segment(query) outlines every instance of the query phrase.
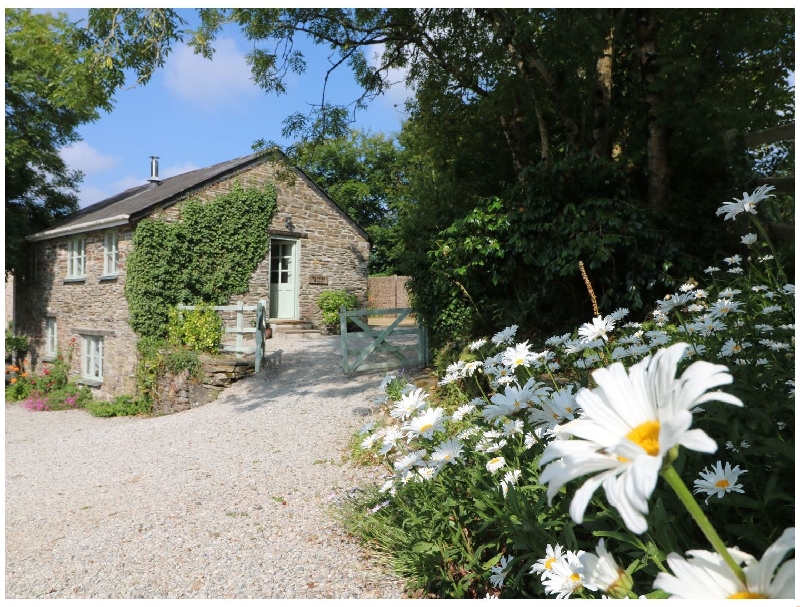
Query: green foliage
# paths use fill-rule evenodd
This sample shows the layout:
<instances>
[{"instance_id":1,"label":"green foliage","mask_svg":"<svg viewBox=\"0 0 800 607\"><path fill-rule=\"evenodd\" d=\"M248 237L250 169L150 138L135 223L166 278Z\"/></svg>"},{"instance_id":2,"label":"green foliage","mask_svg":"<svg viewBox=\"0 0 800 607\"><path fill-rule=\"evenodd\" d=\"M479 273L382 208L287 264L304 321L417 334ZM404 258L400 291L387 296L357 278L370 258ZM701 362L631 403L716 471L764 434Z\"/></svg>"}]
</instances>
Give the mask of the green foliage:
<instances>
[{"instance_id":1,"label":"green foliage","mask_svg":"<svg viewBox=\"0 0 800 607\"><path fill-rule=\"evenodd\" d=\"M302 142L288 151L292 162L310 176L318 186L368 233L373 246L370 256L370 271L373 275L377 272L393 274L401 243L397 242L396 224L403 188L403 154L394 137L351 130L346 136L332 139Z\"/></svg>"},{"instance_id":2,"label":"green foliage","mask_svg":"<svg viewBox=\"0 0 800 607\"><path fill-rule=\"evenodd\" d=\"M69 22L65 14L33 13L30 9L8 8L5 12L5 166L6 170L5 189L5 241L6 271L21 276L26 268L27 250L24 239L27 234L44 229L79 208L75 191L82 178L82 173L69 169L59 153L63 147L80 140L79 127L98 118L99 110L110 111L111 99L118 82L107 70L99 69L93 64L91 47L82 29Z\"/></svg>"},{"instance_id":3,"label":"green foliage","mask_svg":"<svg viewBox=\"0 0 800 607\"><path fill-rule=\"evenodd\" d=\"M317 303L322 313L322 318L325 325L331 330L337 332L340 328L340 307L343 306L348 310L354 310L357 306L357 299L355 295L349 293L345 290L336 290L332 291L325 291L320 294L317 300Z\"/></svg>"},{"instance_id":4,"label":"green foliage","mask_svg":"<svg viewBox=\"0 0 800 607\"><path fill-rule=\"evenodd\" d=\"M177 304L193 304L224 305L232 295L247 291L249 278L266 255L268 246L267 229L277 207L274 186L270 185L262 189L236 187L208 202L197 200L186 201L179 221L169 222L151 218L139 222L133 237L133 249L128 258L125 294L129 306L131 327L142 337L166 338L169 324L169 310ZM210 339L210 334L201 338Z\"/></svg>"},{"instance_id":5,"label":"green foliage","mask_svg":"<svg viewBox=\"0 0 800 607\"><path fill-rule=\"evenodd\" d=\"M173 307L169 312L168 341L174 344L188 346L195 350L214 354L218 352L220 343L223 333L223 322L211 305L199 305L193 310L180 310Z\"/></svg>"},{"instance_id":6,"label":"green foliage","mask_svg":"<svg viewBox=\"0 0 800 607\"><path fill-rule=\"evenodd\" d=\"M5 387L5 396L6 402L15 402L24 400L30 396L33 391L34 385L27 377L23 377L19 375L14 374ZM6 369L6 373L9 374L9 368L7 365Z\"/></svg>"},{"instance_id":7,"label":"green foliage","mask_svg":"<svg viewBox=\"0 0 800 607\"><path fill-rule=\"evenodd\" d=\"M94 400L87 403L86 408L90 414L96 417L105 417L147 415L152 411L149 402L144 399L135 399L129 396L119 396L110 401L98 401Z\"/></svg>"},{"instance_id":8,"label":"green foliage","mask_svg":"<svg viewBox=\"0 0 800 607\"><path fill-rule=\"evenodd\" d=\"M5 332L5 356L7 360L15 360L19 361L27 352L29 346L27 336L23 335L14 335L11 322L9 322Z\"/></svg>"},{"instance_id":9,"label":"green foliage","mask_svg":"<svg viewBox=\"0 0 800 607\"><path fill-rule=\"evenodd\" d=\"M141 337L137 342L137 365L135 373L137 390L137 401L151 403L155 401L158 379L167 373L175 375L188 370L189 376L197 380L201 380L203 375L202 366L196 351L179 346L171 345L164 339L149 337Z\"/></svg>"}]
</instances>

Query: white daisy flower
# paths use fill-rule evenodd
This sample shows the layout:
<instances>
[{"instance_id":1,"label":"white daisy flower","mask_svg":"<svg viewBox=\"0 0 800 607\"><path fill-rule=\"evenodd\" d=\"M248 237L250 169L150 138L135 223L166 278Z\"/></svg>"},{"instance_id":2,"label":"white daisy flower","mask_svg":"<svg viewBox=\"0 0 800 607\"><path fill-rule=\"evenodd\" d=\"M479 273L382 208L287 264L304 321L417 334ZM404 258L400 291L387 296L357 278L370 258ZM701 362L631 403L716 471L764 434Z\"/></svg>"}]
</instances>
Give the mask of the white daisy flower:
<instances>
[{"instance_id":1,"label":"white daisy flower","mask_svg":"<svg viewBox=\"0 0 800 607\"><path fill-rule=\"evenodd\" d=\"M426 466L428 467L417 467L417 473L422 480L429 480L435 477L438 471L437 467Z\"/></svg>"},{"instance_id":2,"label":"white daisy flower","mask_svg":"<svg viewBox=\"0 0 800 607\"><path fill-rule=\"evenodd\" d=\"M730 299L721 298L714 303L709 310L708 315L713 318L724 317L734 312L739 312L739 307L742 305L741 302L734 301Z\"/></svg>"},{"instance_id":3,"label":"white daisy flower","mask_svg":"<svg viewBox=\"0 0 800 607\"><path fill-rule=\"evenodd\" d=\"M688 292L693 290L696 288L696 284L695 284L691 282L686 282L678 289L683 292Z\"/></svg>"},{"instance_id":4,"label":"white daisy flower","mask_svg":"<svg viewBox=\"0 0 800 607\"><path fill-rule=\"evenodd\" d=\"M772 255L766 255L758 258L758 261L762 262L767 261L774 259L774 256Z\"/></svg>"},{"instance_id":5,"label":"white daisy flower","mask_svg":"<svg viewBox=\"0 0 800 607\"><path fill-rule=\"evenodd\" d=\"M503 456L499 456L492 459L487 462L486 467L488 471L493 473L505 466L505 460Z\"/></svg>"},{"instance_id":6,"label":"white daisy flower","mask_svg":"<svg viewBox=\"0 0 800 607\"><path fill-rule=\"evenodd\" d=\"M566 556L562 547L558 543L554 546L548 544L546 548L546 554L544 558L537 560L535 564L530 568L530 573L535 574L539 574L542 579L546 579L552 575L552 569L554 564Z\"/></svg>"},{"instance_id":7,"label":"white daisy flower","mask_svg":"<svg viewBox=\"0 0 800 607\"><path fill-rule=\"evenodd\" d=\"M686 292L688 293L677 293L667 296L662 300L657 300L657 303L661 312L666 315L675 308L679 308L691 302L695 299L694 294Z\"/></svg>"},{"instance_id":8,"label":"white daisy flower","mask_svg":"<svg viewBox=\"0 0 800 607\"><path fill-rule=\"evenodd\" d=\"M363 439L361 443L361 448L366 449L370 449L376 442L382 438L383 434L380 432L376 432Z\"/></svg>"},{"instance_id":9,"label":"white daisy flower","mask_svg":"<svg viewBox=\"0 0 800 607\"><path fill-rule=\"evenodd\" d=\"M563 484L586 474L593 474L575 494L570 506L570 516L578 523L582 522L584 512L593 493L602 484L609 503L619 511L627 527L637 535L648 530L644 516L648 511L647 500L653 491L664 457L671 448L680 445L700 452L715 452L717 445L703 430L690 428L692 421L691 409L705 402L716 401L742 406L741 400L732 395L711 389L733 382L725 366L698 361L689 366L680 378L676 378L677 365L688 345L678 343L647 357L627 370L620 362L592 373L597 389L582 389L576 396L577 404L583 408L583 416L555 429L562 436L573 436L573 440L556 440L547 445L539 465L548 464L540 476L540 482L548 485L548 498L550 502Z\"/></svg>"},{"instance_id":10,"label":"white daisy flower","mask_svg":"<svg viewBox=\"0 0 800 607\"><path fill-rule=\"evenodd\" d=\"M475 405L469 403L458 407L451 417L452 421L458 421L463 420L466 415L467 415L475 409Z\"/></svg>"},{"instance_id":11,"label":"white daisy flower","mask_svg":"<svg viewBox=\"0 0 800 607\"><path fill-rule=\"evenodd\" d=\"M712 274L716 272L721 271L720 268L713 266L708 266L704 271L705 273Z\"/></svg>"},{"instance_id":12,"label":"white daisy flower","mask_svg":"<svg viewBox=\"0 0 800 607\"><path fill-rule=\"evenodd\" d=\"M732 256L727 258L724 258L723 261L729 265L738 265L741 263L742 259L740 255L736 254Z\"/></svg>"},{"instance_id":13,"label":"white daisy flower","mask_svg":"<svg viewBox=\"0 0 800 607\"><path fill-rule=\"evenodd\" d=\"M482 338L477 340L470 343L468 347L470 351L476 351L480 349L481 347L487 343L487 340L484 338Z\"/></svg>"},{"instance_id":14,"label":"white daisy flower","mask_svg":"<svg viewBox=\"0 0 800 607\"><path fill-rule=\"evenodd\" d=\"M389 453L392 449L396 447L397 441L401 439L404 435L400 427L395 425L387 427L382 438L382 445L379 450L380 454L385 455Z\"/></svg>"},{"instance_id":15,"label":"white daisy flower","mask_svg":"<svg viewBox=\"0 0 800 607\"><path fill-rule=\"evenodd\" d=\"M718 294L718 299L733 299L736 295L741 294L741 290L728 287L722 290Z\"/></svg>"},{"instance_id":16,"label":"white daisy flower","mask_svg":"<svg viewBox=\"0 0 800 607\"><path fill-rule=\"evenodd\" d=\"M691 550L687 552L688 559L673 553L668 555L667 562L673 574L661 572L657 576L653 586L678 599L794 599L795 577L795 559L781 563L789 552L795 548L795 528L789 528L765 551L760 562L748 554L735 549L728 549L737 563L744 563L745 582L740 581L719 554L703 550Z\"/></svg>"},{"instance_id":17,"label":"white daisy flower","mask_svg":"<svg viewBox=\"0 0 800 607\"><path fill-rule=\"evenodd\" d=\"M606 593L612 598L626 598L633 585L633 581L631 577L623 568L618 565L612 555L606 550L603 537L598 542L597 554L586 552L580 555L579 560L580 564L577 573L583 577L585 584L593 586Z\"/></svg>"},{"instance_id":18,"label":"white daisy flower","mask_svg":"<svg viewBox=\"0 0 800 607\"><path fill-rule=\"evenodd\" d=\"M770 305L772 306L767 306L762 309L761 313L765 315L767 315L781 310L783 308L779 305Z\"/></svg>"},{"instance_id":19,"label":"white daisy flower","mask_svg":"<svg viewBox=\"0 0 800 607\"><path fill-rule=\"evenodd\" d=\"M463 370L463 375L466 377L472 377L476 371L482 367L483 363L482 361L473 361L465 363Z\"/></svg>"},{"instance_id":20,"label":"white daisy flower","mask_svg":"<svg viewBox=\"0 0 800 607\"><path fill-rule=\"evenodd\" d=\"M419 450L413 451L399 458L394 462L394 467L397 472L405 472L418 465L422 462L427 453L423 448Z\"/></svg>"},{"instance_id":21,"label":"white daisy flower","mask_svg":"<svg viewBox=\"0 0 800 607\"><path fill-rule=\"evenodd\" d=\"M615 322L619 322L629 314L629 309L625 308L619 308L613 312L606 317L610 319Z\"/></svg>"},{"instance_id":22,"label":"white daisy flower","mask_svg":"<svg viewBox=\"0 0 800 607\"><path fill-rule=\"evenodd\" d=\"M746 341L736 342L734 339L730 338L723 345L719 353L720 356L728 357L739 354L746 348L750 347L752 344Z\"/></svg>"},{"instance_id":23,"label":"white daisy flower","mask_svg":"<svg viewBox=\"0 0 800 607\"><path fill-rule=\"evenodd\" d=\"M421 437L431 439L436 431L445 431L444 422L447 418L443 409L439 407L426 410L423 414L412 419L403 426L402 430L406 431L407 435L407 441L409 442L416 437Z\"/></svg>"},{"instance_id":24,"label":"white daisy flower","mask_svg":"<svg viewBox=\"0 0 800 607\"><path fill-rule=\"evenodd\" d=\"M555 594L557 599L562 599L566 598L583 587L592 590L597 590L597 587L587 582L579 571L581 565L580 558L584 553L582 551L576 552L568 551L563 558L553 563L550 576L543 580L544 587L546 594Z\"/></svg>"},{"instance_id":25,"label":"white daisy flower","mask_svg":"<svg viewBox=\"0 0 800 607\"><path fill-rule=\"evenodd\" d=\"M391 416L403 420L411 416L419 409L427 406L426 400L429 395L422 388L418 388L408 394L404 394L394 407L390 412Z\"/></svg>"},{"instance_id":26,"label":"white daisy flower","mask_svg":"<svg viewBox=\"0 0 800 607\"><path fill-rule=\"evenodd\" d=\"M534 355L531 351L528 342L527 341L508 348L503 352L502 363L513 371L515 369L519 366L528 366L534 360Z\"/></svg>"},{"instance_id":27,"label":"white daisy flower","mask_svg":"<svg viewBox=\"0 0 800 607\"><path fill-rule=\"evenodd\" d=\"M524 425L522 420L517 419L515 420L509 420L503 423L502 434L507 437L513 436L517 434L522 434L523 427Z\"/></svg>"},{"instance_id":28,"label":"white daisy flower","mask_svg":"<svg viewBox=\"0 0 800 607\"><path fill-rule=\"evenodd\" d=\"M736 484L740 475L746 473L748 470L741 470L737 464L733 469L728 461L722 468L721 460L719 460L711 469L705 468L700 474L701 478L694 480L694 493L705 492L708 496L705 501L708 505L708 499L715 495L720 499L727 493L733 491L740 493L744 493L742 484Z\"/></svg>"},{"instance_id":29,"label":"white daisy flower","mask_svg":"<svg viewBox=\"0 0 800 607\"><path fill-rule=\"evenodd\" d=\"M729 269L728 268L727 272L733 274L743 274L744 270L740 267L734 267Z\"/></svg>"},{"instance_id":30,"label":"white daisy flower","mask_svg":"<svg viewBox=\"0 0 800 607\"><path fill-rule=\"evenodd\" d=\"M569 333L559 336L552 336L545 341L545 345L547 345L555 347L561 345L570 339L571 335Z\"/></svg>"},{"instance_id":31,"label":"white daisy flower","mask_svg":"<svg viewBox=\"0 0 800 607\"><path fill-rule=\"evenodd\" d=\"M788 294L793 295L795 294L795 285L790 283L783 286L783 288L784 292Z\"/></svg>"},{"instance_id":32,"label":"white daisy flower","mask_svg":"<svg viewBox=\"0 0 800 607\"><path fill-rule=\"evenodd\" d=\"M456 435L457 438L461 440L465 440L478 434L480 432L476 427L472 426L465 429Z\"/></svg>"},{"instance_id":33,"label":"white daisy flower","mask_svg":"<svg viewBox=\"0 0 800 607\"><path fill-rule=\"evenodd\" d=\"M374 428L376 424L376 420L373 420L366 423L361 427L359 431L359 435L363 435L369 432Z\"/></svg>"},{"instance_id":34,"label":"white daisy flower","mask_svg":"<svg viewBox=\"0 0 800 607\"><path fill-rule=\"evenodd\" d=\"M508 572L507 569L508 565L513 559L513 557L502 556L499 562L491 568L492 574L490 577L490 583L497 588L501 588L503 586L505 578Z\"/></svg>"},{"instance_id":35,"label":"white daisy flower","mask_svg":"<svg viewBox=\"0 0 800 607\"><path fill-rule=\"evenodd\" d=\"M450 464L455 465L461 457L462 453L462 445L457 439L451 438L439 444L431 455L430 460L444 464Z\"/></svg>"},{"instance_id":36,"label":"white daisy flower","mask_svg":"<svg viewBox=\"0 0 800 607\"><path fill-rule=\"evenodd\" d=\"M766 291L770 288L766 285L756 285L751 287L751 290L755 292L764 291Z\"/></svg>"},{"instance_id":37,"label":"white daisy flower","mask_svg":"<svg viewBox=\"0 0 800 607\"><path fill-rule=\"evenodd\" d=\"M578 333L581 338L580 340L585 346L589 342L599 339L606 341L608 340L608 333L614 329L615 321L609 317L598 316L593 318L591 323L585 323L578 329Z\"/></svg>"},{"instance_id":38,"label":"white daisy flower","mask_svg":"<svg viewBox=\"0 0 800 607\"><path fill-rule=\"evenodd\" d=\"M749 233L741 236L741 243L748 246L754 244L757 240L757 235L754 233Z\"/></svg>"},{"instance_id":39,"label":"white daisy flower","mask_svg":"<svg viewBox=\"0 0 800 607\"><path fill-rule=\"evenodd\" d=\"M500 483L504 498L507 496L509 486L514 486L519 478L521 474L521 470L515 469L515 470L506 472L503 479Z\"/></svg>"},{"instance_id":40,"label":"white daisy flower","mask_svg":"<svg viewBox=\"0 0 800 607\"><path fill-rule=\"evenodd\" d=\"M756 189L752 195L745 192L742 199L733 198L734 202L725 202L717 209L716 214L720 215L724 214L724 220L732 219L734 220L739 213L744 212L756 214L756 205L764 199L775 196L773 194L769 194L775 187L763 185Z\"/></svg>"},{"instance_id":41,"label":"white daisy flower","mask_svg":"<svg viewBox=\"0 0 800 607\"><path fill-rule=\"evenodd\" d=\"M524 440L524 449L530 449L533 445L538 443L537 437L533 434L529 433L525 433Z\"/></svg>"},{"instance_id":42,"label":"white daisy flower","mask_svg":"<svg viewBox=\"0 0 800 607\"><path fill-rule=\"evenodd\" d=\"M493 336L491 342L498 345L504 343L512 343L518 327L517 325L512 325L507 327Z\"/></svg>"}]
</instances>

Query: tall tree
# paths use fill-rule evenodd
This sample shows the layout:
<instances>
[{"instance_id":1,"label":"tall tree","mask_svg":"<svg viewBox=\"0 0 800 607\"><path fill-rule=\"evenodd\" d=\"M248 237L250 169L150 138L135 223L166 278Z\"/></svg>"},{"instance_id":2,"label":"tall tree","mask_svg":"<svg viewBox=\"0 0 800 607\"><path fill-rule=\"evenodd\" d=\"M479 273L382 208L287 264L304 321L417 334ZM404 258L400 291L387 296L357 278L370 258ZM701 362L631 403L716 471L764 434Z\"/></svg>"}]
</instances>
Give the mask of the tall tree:
<instances>
[{"instance_id":1,"label":"tall tree","mask_svg":"<svg viewBox=\"0 0 800 607\"><path fill-rule=\"evenodd\" d=\"M393 136L353 130L345 137L325 140L319 143L309 142L300 144L292 149L291 161L307 173L320 187L368 233L372 241L373 249L370 259L370 272L374 274L394 272L398 254L396 230L399 207L402 203L404 180L402 165L402 151Z\"/></svg>"},{"instance_id":2,"label":"tall tree","mask_svg":"<svg viewBox=\"0 0 800 607\"><path fill-rule=\"evenodd\" d=\"M5 197L5 238L6 274L26 268L24 244L26 235L46 228L78 207L76 191L83 174L67 167L59 152L61 148L79 140L78 127L98 119L100 111L112 110L114 91L125 83L125 69L133 69L138 83L146 83L155 68L162 64L170 43L176 39L177 16L171 11L154 11L143 21L151 27L125 27L126 21L117 21L133 44L113 51L114 59L100 50L109 51L108 37L112 34L101 27L93 33L70 22L65 14L34 13L29 9L5 9ZM157 44L138 44L144 38L149 38L155 30L159 31ZM156 19L160 14L165 18L160 26Z\"/></svg>"}]
</instances>

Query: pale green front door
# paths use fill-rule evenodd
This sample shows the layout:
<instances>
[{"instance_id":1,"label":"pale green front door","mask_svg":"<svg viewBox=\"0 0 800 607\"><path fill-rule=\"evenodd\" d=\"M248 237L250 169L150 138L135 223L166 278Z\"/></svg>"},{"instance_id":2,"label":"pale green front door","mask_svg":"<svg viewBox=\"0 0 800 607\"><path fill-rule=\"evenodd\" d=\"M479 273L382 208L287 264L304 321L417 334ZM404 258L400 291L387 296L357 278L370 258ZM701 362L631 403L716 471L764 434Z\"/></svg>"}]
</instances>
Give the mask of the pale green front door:
<instances>
[{"instance_id":1,"label":"pale green front door","mask_svg":"<svg viewBox=\"0 0 800 607\"><path fill-rule=\"evenodd\" d=\"M297 319L298 300L297 293L297 257L298 247L295 241L272 239L270 249L270 317L278 319Z\"/></svg>"}]
</instances>

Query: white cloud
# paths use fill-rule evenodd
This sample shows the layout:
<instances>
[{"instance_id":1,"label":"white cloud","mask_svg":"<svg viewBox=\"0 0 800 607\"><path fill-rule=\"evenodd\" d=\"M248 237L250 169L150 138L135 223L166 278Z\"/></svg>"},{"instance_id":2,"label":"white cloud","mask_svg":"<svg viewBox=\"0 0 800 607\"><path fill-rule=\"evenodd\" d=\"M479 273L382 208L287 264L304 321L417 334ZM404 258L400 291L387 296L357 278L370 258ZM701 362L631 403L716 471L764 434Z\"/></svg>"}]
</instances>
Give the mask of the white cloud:
<instances>
[{"instance_id":1,"label":"white cloud","mask_svg":"<svg viewBox=\"0 0 800 607\"><path fill-rule=\"evenodd\" d=\"M188 172L200 169L201 167L189 162L183 162L185 163L165 167L159 169L159 177L163 179Z\"/></svg>"},{"instance_id":2,"label":"white cloud","mask_svg":"<svg viewBox=\"0 0 800 607\"><path fill-rule=\"evenodd\" d=\"M220 38L215 43L215 52L211 61L197 55L187 46L178 47L166 63L164 69L164 85L170 93L181 99L198 106L205 110L212 110L227 106L236 106L243 97L253 97L259 94L259 90L252 81L250 68L245 61L244 54L239 51L234 40L227 38Z\"/></svg>"},{"instance_id":3,"label":"white cloud","mask_svg":"<svg viewBox=\"0 0 800 607\"><path fill-rule=\"evenodd\" d=\"M70 169L83 171L88 176L107 171L117 166L120 162L120 158L109 155L104 155L84 141L79 141L65 147L60 150L60 154Z\"/></svg>"},{"instance_id":4,"label":"white cloud","mask_svg":"<svg viewBox=\"0 0 800 607\"><path fill-rule=\"evenodd\" d=\"M403 69L391 68L385 75L385 79L389 82L393 84L383 95L375 100L404 114L405 112L405 101L410 97L414 97L414 92L406 86L407 69ZM385 49L385 45L376 45L371 54L367 56L368 62L371 67L377 67L380 63L380 59Z\"/></svg>"},{"instance_id":5,"label":"white cloud","mask_svg":"<svg viewBox=\"0 0 800 607\"><path fill-rule=\"evenodd\" d=\"M84 208L108 197L109 195L107 191L103 189L84 185L80 185L78 194L79 207Z\"/></svg>"}]
</instances>

